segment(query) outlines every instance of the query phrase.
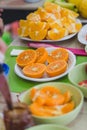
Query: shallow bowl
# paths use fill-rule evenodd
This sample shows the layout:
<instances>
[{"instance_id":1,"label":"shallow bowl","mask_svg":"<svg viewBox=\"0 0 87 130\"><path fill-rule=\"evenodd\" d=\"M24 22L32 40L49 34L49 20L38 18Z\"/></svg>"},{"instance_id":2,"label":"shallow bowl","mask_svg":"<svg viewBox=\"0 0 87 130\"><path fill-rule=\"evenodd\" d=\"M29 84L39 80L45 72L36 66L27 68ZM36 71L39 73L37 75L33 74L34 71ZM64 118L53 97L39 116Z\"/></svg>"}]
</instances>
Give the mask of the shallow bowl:
<instances>
[{"instance_id":1,"label":"shallow bowl","mask_svg":"<svg viewBox=\"0 0 87 130\"><path fill-rule=\"evenodd\" d=\"M33 115L33 118L36 124L55 124L66 125L73 121L77 116L79 113L82 107L83 103L83 96L82 92L77 88L73 86L75 85L68 84L66 83L54 82L48 82L50 83L46 83L40 84L36 86L33 87L40 88L46 86L54 86L60 89L60 91L64 93L65 92L68 90L70 91L72 95L72 99L75 103L75 107L74 110L73 110L70 112L66 114L64 114L60 116L49 117L45 117L37 116ZM25 103L29 105L30 103L29 95L31 90L30 88L29 90L28 90L24 92L19 95L19 99L20 101Z\"/></svg>"}]
</instances>

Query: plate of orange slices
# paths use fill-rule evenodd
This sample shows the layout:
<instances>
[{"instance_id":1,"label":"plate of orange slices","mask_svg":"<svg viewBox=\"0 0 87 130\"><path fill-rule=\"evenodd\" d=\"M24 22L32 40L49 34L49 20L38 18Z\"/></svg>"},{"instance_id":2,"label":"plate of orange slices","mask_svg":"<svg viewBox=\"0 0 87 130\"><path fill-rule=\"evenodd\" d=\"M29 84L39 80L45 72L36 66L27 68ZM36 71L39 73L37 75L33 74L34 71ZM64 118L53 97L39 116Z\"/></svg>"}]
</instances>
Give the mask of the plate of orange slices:
<instances>
[{"instance_id":1,"label":"plate of orange slices","mask_svg":"<svg viewBox=\"0 0 87 130\"><path fill-rule=\"evenodd\" d=\"M17 76L18 76L23 79L32 81L41 82L50 81L58 79L63 77L69 73L71 69L75 66L76 62L76 58L74 54L70 51L66 49L62 48L50 47L47 48L41 47L34 50L31 49L32 53L34 54L33 50L34 51L36 52L36 55L32 57L31 53L29 54L30 49L28 50L26 50L19 54L16 59L16 62L14 70ZM27 52L29 53L26 53Z\"/></svg>"},{"instance_id":2,"label":"plate of orange slices","mask_svg":"<svg viewBox=\"0 0 87 130\"><path fill-rule=\"evenodd\" d=\"M27 15L25 20L21 19L20 18L19 23L18 34L21 39L30 41L35 42L54 42L63 41L69 39L73 37L78 33L82 26L82 25L79 19L78 18L78 14L68 9L62 7L54 3L48 2L47 1L43 7L40 7L35 11Z\"/></svg>"}]
</instances>

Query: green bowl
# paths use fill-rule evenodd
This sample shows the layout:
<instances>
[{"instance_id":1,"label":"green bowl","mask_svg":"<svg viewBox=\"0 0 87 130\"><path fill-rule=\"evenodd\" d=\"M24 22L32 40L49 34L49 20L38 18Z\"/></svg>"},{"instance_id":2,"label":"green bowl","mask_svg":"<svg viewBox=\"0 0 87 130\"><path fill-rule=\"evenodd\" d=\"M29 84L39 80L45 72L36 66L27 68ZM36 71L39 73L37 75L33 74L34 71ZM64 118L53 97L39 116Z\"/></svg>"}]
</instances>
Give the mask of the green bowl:
<instances>
[{"instance_id":1,"label":"green bowl","mask_svg":"<svg viewBox=\"0 0 87 130\"><path fill-rule=\"evenodd\" d=\"M77 116L79 113L82 107L83 103L83 98L84 100L82 92L77 88L70 84L57 82L47 82L49 83L45 83L34 86L35 87L40 88L46 86L54 86L60 89L60 91L64 93L65 92L68 90L70 91L72 95L72 99L75 103L75 109L68 113L60 116L51 117L47 117L35 116L33 114L33 118L36 124L55 124L66 125L73 121ZM24 92L19 95L19 99L20 101L25 103L29 105L30 103L29 94L31 89L28 90Z\"/></svg>"},{"instance_id":2,"label":"green bowl","mask_svg":"<svg viewBox=\"0 0 87 130\"><path fill-rule=\"evenodd\" d=\"M82 87L78 85L78 83L84 80L87 80L87 74L86 70L87 62L85 62L77 65L69 72L68 77L71 83L77 87L82 91L85 98L87 98L87 88L86 87Z\"/></svg>"},{"instance_id":3,"label":"green bowl","mask_svg":"<svg viewBox=\"0 0 87 130\"><path fill-rule=\"evenodd\" d=\"M34 126L30 128L29 128L25 130L70 130L70 128L63 126L51 124L47 124L43 125L40 125Z\"/></svg>"}]
</instances>

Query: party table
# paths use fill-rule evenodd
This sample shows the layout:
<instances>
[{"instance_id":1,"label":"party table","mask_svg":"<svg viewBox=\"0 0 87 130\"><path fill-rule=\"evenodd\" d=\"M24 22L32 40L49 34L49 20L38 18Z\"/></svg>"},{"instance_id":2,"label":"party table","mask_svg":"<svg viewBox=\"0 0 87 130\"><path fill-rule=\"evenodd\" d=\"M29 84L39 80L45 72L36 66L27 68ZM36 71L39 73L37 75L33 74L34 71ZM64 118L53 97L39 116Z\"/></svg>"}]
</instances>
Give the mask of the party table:
<instances>
[{"instance_id":1,"label":"party table","mask_svg":"<svg viewBox=\"0 0 87 130\"><path fill-rule=\"evenodd\" d=\"M16 62L16 56L11 56L10 54L13 49L19 49L24 50L30 48L32 48L32 43L28 42L30 41L23 40L18 37L11 43L11 44L8 48L5 55L5 63L9 64L10 70L8 77L8 81L12 96L13 101L17 101L17 97L21 92L25 91L30 88L38 84L41 84L38 82L34 82L25 80L17 76L14 71L14 67ZM69 127L73 130L78 130L76 129L82 130L86 130L87 124L87 99L84 99L84 102L83 107L81 111L77 117L73 122L68 125L68 127ZM52 45L56 46L60 46L68 48L80 49L84 49L85 46L78 42L77 37L77 35L72 38L68 40L59 42L53 42ZM86 62L87 60L87 55L85 56L80 55L76 55L76 64L81 64L79 63ZM55 82L63 82L70 83L68 79L68 76L67 75L59 79L53 81L53 82L57 81ZM0 109L2 112L3 107L5 104L3 100L3 96L1 99L0 97ZM50 43L44 43L44 44L48 45ZM40 43L41 44L43 45L43 43ZM1 106L2 103L2 108Z\"/></svg>"}]
</instances>

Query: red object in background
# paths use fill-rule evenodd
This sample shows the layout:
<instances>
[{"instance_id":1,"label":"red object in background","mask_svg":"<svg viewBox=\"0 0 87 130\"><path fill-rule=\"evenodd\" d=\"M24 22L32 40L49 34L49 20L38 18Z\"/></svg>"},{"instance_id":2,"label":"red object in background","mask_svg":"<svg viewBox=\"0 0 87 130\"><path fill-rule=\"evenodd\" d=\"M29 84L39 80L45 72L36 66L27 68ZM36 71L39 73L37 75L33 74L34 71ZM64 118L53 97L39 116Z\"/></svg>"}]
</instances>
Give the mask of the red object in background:
<instances>
[{"instance_id":1,"label":"red object in background","mask_svg":"<svg viewBox=\"0 0 87 130\"><path fill-rule=\"evenodd\" d=\"M84 80L78 83L78 85L80 85L82 87L87 87L87 80Z\"/></svg>"},{"instance_id":2,"label":"red object in background","mask_svg":"<svg viewBox=\"0 0 87 130\"><path fill-rule=\"evenodd\" d=\"M11 23L11 29L13 36L17 36L18 34L18 30L17 32L18 26L18 21L14 21L16 22Z\"/></svg>"}]
</instances>

